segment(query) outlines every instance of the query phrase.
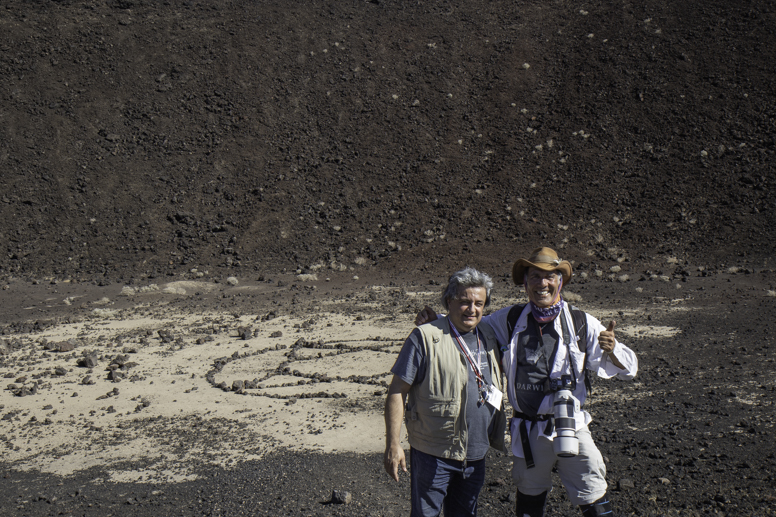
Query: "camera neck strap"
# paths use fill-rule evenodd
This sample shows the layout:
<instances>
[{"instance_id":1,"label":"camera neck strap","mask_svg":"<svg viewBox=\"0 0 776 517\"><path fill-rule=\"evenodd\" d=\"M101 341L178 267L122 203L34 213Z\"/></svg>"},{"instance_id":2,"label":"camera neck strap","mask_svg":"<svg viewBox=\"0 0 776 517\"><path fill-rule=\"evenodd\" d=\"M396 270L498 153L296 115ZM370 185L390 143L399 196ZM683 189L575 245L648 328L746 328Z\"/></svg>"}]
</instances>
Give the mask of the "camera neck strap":
<instances>
[{"instance_id":1,"label":"camera neck strap","mask_svg":"<svg viewBox=\"0 0 776 517\"><path fill-rule=\"evenodd\" d=\"M555 318L560 318L563 342L567 349L567 354L570 366L572 382L572 391L576 389L576 366L573 354L571 352L571 336L564 311L559 312L561 313ZM548 364L549 369L548 378L554 365L558 349L558 344L556 343ZM542 326L535 318L534 320L541 340L543 337ZM554 319L552 323L554 326Z\"/></svg>"},{"instance_id":2,"label":"camera neck strap","mask_svg":"<svg viewBox=\"0 0 776 517\"><path fill-rule=\"evenodd\" d=\"M571 333L570 333L564 311L560 314L563 339L565 346L566 344L569 362L571 370L571 375L573 384L572 391L576 388L576 379L577 373L575 361L571 349Z\"/></svg>"}]
</instances>

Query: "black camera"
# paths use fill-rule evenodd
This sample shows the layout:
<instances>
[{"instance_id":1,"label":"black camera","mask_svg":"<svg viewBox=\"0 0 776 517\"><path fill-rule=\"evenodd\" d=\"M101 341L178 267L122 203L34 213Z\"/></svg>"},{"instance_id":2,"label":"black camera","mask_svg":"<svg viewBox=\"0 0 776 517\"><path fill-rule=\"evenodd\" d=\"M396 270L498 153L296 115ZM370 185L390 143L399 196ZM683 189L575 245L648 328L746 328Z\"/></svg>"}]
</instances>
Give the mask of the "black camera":
<instances>
[{"instance_id":1,"label":"black camera","mask_svg":"<svg viewBox=\"0 0 776 517\"><path fill-rule=\"evenodd\" d=\"M576 387L576 382L574 378L570 375L563 375L559 378L549 379L549 388L551 392L556 392L562 390L567 390L574 391Z\"/></svg>"}]
</instances>

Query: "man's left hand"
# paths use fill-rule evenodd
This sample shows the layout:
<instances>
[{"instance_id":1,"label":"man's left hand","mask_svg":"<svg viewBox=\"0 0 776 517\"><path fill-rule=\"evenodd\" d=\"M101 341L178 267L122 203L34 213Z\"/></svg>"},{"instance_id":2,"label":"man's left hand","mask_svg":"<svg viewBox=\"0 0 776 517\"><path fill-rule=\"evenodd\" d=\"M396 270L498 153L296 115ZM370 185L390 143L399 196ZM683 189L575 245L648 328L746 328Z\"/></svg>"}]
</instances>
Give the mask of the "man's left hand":
<instances>
[{"instance_id":1,"label":"man's left hand","mask_svg":"<svg viewBox=\"0 0 776 517\"><path fill-rule=\"evenodd\" d=\"M611 320L607 329L599 333L598 340L600 346L604 353L608 355L613 364L624 371L626 367L621 363L614 353L614 349L616 345L616 342L614 330L616 324L615 320Z\"/></svg>"},{"instance_id":2,"label":"man's left hand","mask_svg":"<svg viewBox=\"0 0 776 517\"><path fill-rule=\"evenodd\" d=\"M609 354L613 352L616 342L614 330L616 323L613 319L609 324L609 325L606 331L600 332L598 339L601 349L605 352Z\"/></svg>"}]
</instances>

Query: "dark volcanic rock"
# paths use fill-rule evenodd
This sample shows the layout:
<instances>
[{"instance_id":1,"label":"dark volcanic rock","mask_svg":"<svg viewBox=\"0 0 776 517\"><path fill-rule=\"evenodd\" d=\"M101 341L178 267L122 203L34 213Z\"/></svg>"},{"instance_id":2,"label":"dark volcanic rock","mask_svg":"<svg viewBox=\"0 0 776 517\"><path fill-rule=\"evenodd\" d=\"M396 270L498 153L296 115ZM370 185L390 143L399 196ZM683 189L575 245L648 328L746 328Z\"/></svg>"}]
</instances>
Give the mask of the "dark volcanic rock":
<instances>
[{"instance_id":1,"label":"dark volcanic rock","mask_svg":"<svg viewBox=\"0 0 776 517\"><path fill-rule=\"evenodd\" d=\"M336 504L350 504L352 501L352 494L347 491L337 490L333 490L331 498L331 503Z\"/></svg>"},{"instance_id":2,"label":"dark volcanic rock","mask_svg":"<svg viewBox=\"0 0 776 517\"><path fill-rule=\"evenodd\" d=\"M119 382L123 379L125 378L126 374L120 370L116 369L117 370L111 370L108 374L107 378L113 382Z\"/></svg>"},{"instance_id":3,"label":"dark volcanic rock","mask_svg":"<svg viewBox=\"0 0 776 517\"><path fill-rule=\"evenodd\" d=\"M266 3L213 8L202 3L104 2L82 11L67 2L33 3L10 0L6 15L25 14L6 33L0 91L20 93L5 103L4 159L13 164L0 179L1 236L0 275L118 277L133 269L149 276L190 271L192 263L230 277L257 270L306 270L315 263L342 272L355 262L411 273L431 267L441 274L470 261L492 270L501 263L505 241L530 250L539 240L564 248L564 257L605 261L661 254L692 257L710 267L739 256L762 260L775 254L770 230L775 222L772 119L774 115L772 5L767 1L683 3L655 0L634 6L598 0L579 8L560 3L536 9L504 0L451 7L355 1L329 10L307 3ZM154 49L175 44L173 33L182 26L200 28L190 46L161 57ZM226 75L201 55L206 44L226 50L216 61L233 69ZM319 46L292 37L301 26L310 34L338 34ZM81 212L116 193L110 209L91 219ZM276 44L273 50L242 51L255 43L255 33ZM132 24L117 23L116 14L131 11ZM87 35L67 31L67 26L90 25ZM62 123L57 139L50 138L54 119ZM129 30L135 39L131 49L121 44ZM460 207L470 207L471 216L459 217Z\"/></svg>"},{"instance_id":4,"label":"dark volcanic rock","mask_svg":"<svg viewBox=\"0 0 776 517\"><path fill-rule=\"evenodd\" d=\"M170 331L165 329L158 330L158 334L160 338L163 343L169 343L173 341L174 341L175 337L174 336Z\"/></svg>"},{"instance_id":5,"label":"dark volcanic rock","mask_svg":"<svg viewBox=\"0 0 776 517\"><path fill-rule=\"evenodd\" d=\"M67 340L69 341L65 341L53 343L48 343L46 346L51 350L59 352L69 352L75 350L75 343L71 340Z\"/></svg>"},{"instance_id":6,"label":"dark volcanic rock","mask_svg":"<svg viewBox=\"0 0 776 517\"><path fill-rule=\"evenodd\" d=\"M244 388L247 389L255 389L258 387L259 381L257 378L253 380L246 380L244 383Z\"/></svg>"},{"instance_id":7,"label":"dark volcanic rock","mask_svg":"<svg viewBox=\"0 0 776 517\"><path fill-rule=\"evenodd\" d=\"M79 367L93 368L99 365L99 357L95 354L90 354L78 359L77 363Z\"/></svg>"}]
</instances>

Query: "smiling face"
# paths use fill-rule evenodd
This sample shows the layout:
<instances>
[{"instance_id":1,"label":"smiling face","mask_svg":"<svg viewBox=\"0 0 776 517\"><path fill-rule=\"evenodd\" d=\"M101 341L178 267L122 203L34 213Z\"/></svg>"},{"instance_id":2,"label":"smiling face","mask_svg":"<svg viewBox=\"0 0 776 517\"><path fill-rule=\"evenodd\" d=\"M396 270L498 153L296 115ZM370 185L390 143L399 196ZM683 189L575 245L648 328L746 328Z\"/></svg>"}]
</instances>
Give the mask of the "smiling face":
<instances>
[{"instance_id":1,"label":"smiling face","mask_svg":"<svg viewBox=\"0 0 776 517\"><path fill-rule=\"evenodd\" d=\"M487 290L483 287L471 287L459 291L458 296L452 299L448 299L449 315L451 321L454 325L461 333L466 333L474 329L480 322L487 298Z\"/></svg>"},{"instance_id":2,"label":"smiling face","mask_svg":"<svg viewBox=\"0 0 776 517\"><path fill-rule=\"evenodd\" d=\"M530 301L537 307L545 308L552 306L559 292L562 276L560 271L545 271L531 266L526 273L527 295Z\"/></svg>"}]
</instances>

